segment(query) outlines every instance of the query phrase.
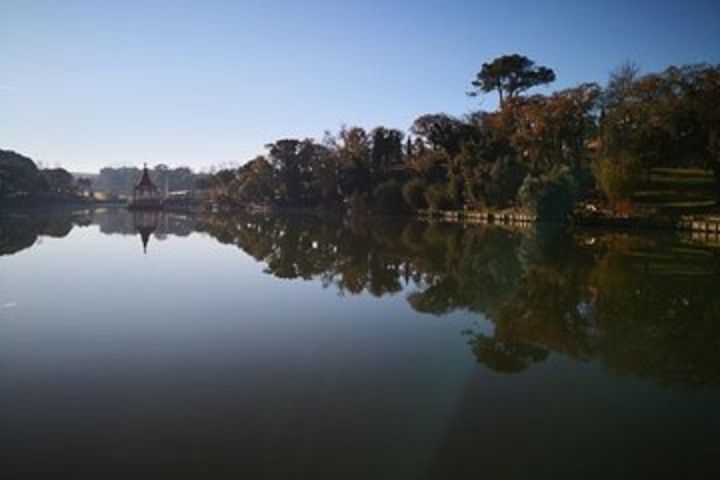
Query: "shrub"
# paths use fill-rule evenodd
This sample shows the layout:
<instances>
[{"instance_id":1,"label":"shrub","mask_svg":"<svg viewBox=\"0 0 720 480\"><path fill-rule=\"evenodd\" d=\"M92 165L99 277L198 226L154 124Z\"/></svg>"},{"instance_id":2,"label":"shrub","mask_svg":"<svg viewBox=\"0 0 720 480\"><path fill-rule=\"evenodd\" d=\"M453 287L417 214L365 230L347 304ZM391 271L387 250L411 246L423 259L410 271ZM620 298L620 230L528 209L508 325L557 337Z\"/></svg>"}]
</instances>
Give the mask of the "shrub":
<instances>
[{"instance_id":1,"label":"shrub","mask_svg":"<svg viewBox=\"0 0 720 480\"><path fill-rule=\"evenodd\" d=\"M564 222L573 206L576 192L576 182L571 170L566 166L560 166L543 175L527 175L518 193L520 204L532 211L540 221L551 222Z\"/></svg>"},{"instance_id":2,"label":"shrub","mask_svg":"<svg viewBox=\"0 0 720 480\"><path fill-rule=\"evenodd\" d=\"M350 197L348 202L348 206L351 211L357 213L362 213L368 211L368 197L367 193L361 192L354 192Z\"/></svg>"},{"instance_id":3,"label":"shrub","mask_svg":"<svg viewBox=\"0 0 720 480\"><path fill-rule=\"evenodd\" d=\"M425 196L427 185L421 178L415 178L405 184L402 189L402 194L405 201L412 209L424 209L428 207L428 204Z\"/></svg>"},{"instance_id":4,"label":"shrub","mask_svg":"<svg viewBox=\"0 0 720 480\"><path fill-rule=\"evenodd\" d=\"M405 207L402 191L397 181L393 180L388 180L376 186L373 191L373 201L375 206L378 210L395 212L402 211Z\"/></svg>"},{"instance_id":5,"label":"shrub","mask_svg":"<svg viewBox=\"0 0 720 480\"><path fill-rule=\"evenodd\" d=\"M434 184L428 188L425 194L425 198L429 206L433 210L446 210L451 209L455 206L453 200L448 192L446 184Z\"/></svg>"},{"instance_id":6,"label":"shrub","mask_svg":"<svg viewBox=\"0 0 720 480\"><path fill-rule=\"evenodd\" d=\"M492 166L490 170L490 178L486 190L486 201L488 205L503 207L511 203L516 196L525 176L526 171L520 162L511 157L505 157L497 160Z\"/></svg>"},{"instance_id":7,"label":"shrub","mask_svg":"<svg viewBox=\"0 0 720 480\"><path fill-rule=\"evenodd\" d=\"M598 186L613 206L630 200L638 185L642 170L642 165L638 158L626 152L622 152L612 156L606 156L597 160L594 166L595 174Z\"/></svg>"}]
</instances>

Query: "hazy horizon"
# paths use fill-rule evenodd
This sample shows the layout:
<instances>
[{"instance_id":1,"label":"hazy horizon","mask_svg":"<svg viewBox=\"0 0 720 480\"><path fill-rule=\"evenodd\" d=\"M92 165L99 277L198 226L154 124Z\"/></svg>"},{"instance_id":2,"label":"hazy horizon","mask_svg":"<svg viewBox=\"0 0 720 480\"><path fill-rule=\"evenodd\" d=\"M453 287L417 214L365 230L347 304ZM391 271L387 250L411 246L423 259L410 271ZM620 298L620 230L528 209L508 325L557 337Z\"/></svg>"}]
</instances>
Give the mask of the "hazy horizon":
<instances>
[{"instance_id":1,"label":"hazy horizon","mask_svg":"<svg viewBox=\"0 0 720 480\"><path fill-rule=\"evenodd\" d=\"M93 173L105 166L180 165L199 170L226 163L242 163L262 152L264 144L283 137L321 137L326 130L335 131L344 124L370 128L377 125L406 129L419 114L442 111L458 116L476 108L494 109L496 102L493 95L469 99L465 94L481 64L501 54L518 52L554 69L559 79L544 92L588 81L604 83L610 70L627 59L637 62L643 71L658 71L671 64L720 63L720 3L708 1L670 2L605 2L589 5L566 1L539 3L523 1L508 6L487 2L365 2L361 5L326 1L300 2L127 2L101 5L88 1L49 2L0 0L0 105L4 115L0 127L0 148L15 150L49 166L59 165L75 172Z\"/></svg>"}]
</instances>

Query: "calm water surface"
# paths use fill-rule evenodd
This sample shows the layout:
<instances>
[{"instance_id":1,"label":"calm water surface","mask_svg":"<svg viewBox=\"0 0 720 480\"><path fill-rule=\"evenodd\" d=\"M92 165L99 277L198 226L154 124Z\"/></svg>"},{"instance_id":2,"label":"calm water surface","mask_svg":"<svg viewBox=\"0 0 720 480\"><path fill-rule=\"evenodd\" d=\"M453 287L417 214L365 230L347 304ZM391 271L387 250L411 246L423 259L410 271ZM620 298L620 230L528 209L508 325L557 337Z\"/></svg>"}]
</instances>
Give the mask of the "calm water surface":
<instances>
[{"instance_id":1,"label":"calm water surface","mask_svg":"<svg viewBox=\"0 0 720 480\"><path fill-rule=\"evenodd\" d=\"M0 471L3 479L105 479L256 478L260 479L675 478L720 478L720 250L671 237L471 227L392 220L330 220L311 217L192 217L116 211L0 216Z\"/></svg>"}]
</instances>

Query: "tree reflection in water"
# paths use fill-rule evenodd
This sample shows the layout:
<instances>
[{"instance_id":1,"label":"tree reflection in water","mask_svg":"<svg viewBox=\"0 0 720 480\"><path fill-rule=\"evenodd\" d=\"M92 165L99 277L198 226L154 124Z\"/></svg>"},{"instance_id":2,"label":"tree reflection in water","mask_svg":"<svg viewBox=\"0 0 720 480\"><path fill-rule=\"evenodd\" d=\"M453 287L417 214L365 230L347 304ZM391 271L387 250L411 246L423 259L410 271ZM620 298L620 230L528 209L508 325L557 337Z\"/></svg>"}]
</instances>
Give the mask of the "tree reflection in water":
<instances>
[{"instance_id":1,"label":"tree reflection in water","mask_svg":"<svg viewBox=\"0 0 720 480\"><path fill-rule=\"evenodd\" d=\"M638 236L616 233L572 232L536 228L518 231L494 227L435 224L387 219L320 221L312 217L236 217L203 219L197 226L222 242L236 245L266 266L267 273L283 278L317 279L345 294L367 292L376 296L406 292L408 303L417 311L440 316L457 310L474 312L493 323L492 335L480 330L468 332L470 346L478 361L499 372L519 372L547 359L552 352L581 361L598 360L608 368L665 385L703 386L720 384L720 300L715 292L720 280L720 257L717 250L684 244L671 236Z\"/></svg>"},{"instance_id":2,"label":"tree reflection in water","mask_svg":"<svg viewBox=\"0 0 720 480\"><path fill-rule=\"evenodd\" d=\"M31 214L23 213L6 213L0 214L0 256L14 254L31 247L36 243L39 237L47 237L62 238L68 235L74 226L86 226L92 222L92 215L87 211L57 213L35 212Z\"/></svg>"},{"instance_id":3,"label":"tree reflection in water","mask_svg":"<svg viewBox=\"0 0 720 480\"><path fill-rule=\"evenodd\" d=\"M143 253L147 254L147 248L151 234L157 230L158 226L161 222L162 212L158 210L137 210L132 212L134 229L140 234L143 247Z\"/></svg>"},{"instance_id":4,"label":"tree reflection in water","mask_svg":"<svg viewBox=\"0 0 720 480\"><path fill-rule=\"evenodd\" d=\"M596 360L615 371L670 386L720 385L720 297L716 294L720 279L720 256L717 249L684 244L672 236L648 236L580 231L571 233L539 229L513 230L496 227L470 226L391 219L321 219L311 216L271 216L193 217L160 213L142 219L124 212L83 212L68 214L0 216L0 255L10 255L32 246L40 236L64 237L76 226L95 224L106 234L141 235L144 243L151 234L160 239L167 235L187 236L194 231L204 232L225 244L233 244L266 266L265 272L280 278L314 280L345 295L366 292L375 296L403 294L414 311L440 316L459 310L474 313L492 324L491 333L481 327L467 333L469 346L479 362L498 372L519 372L547 359L552 352L581 361Z\"/></svg>"}]
</instances>

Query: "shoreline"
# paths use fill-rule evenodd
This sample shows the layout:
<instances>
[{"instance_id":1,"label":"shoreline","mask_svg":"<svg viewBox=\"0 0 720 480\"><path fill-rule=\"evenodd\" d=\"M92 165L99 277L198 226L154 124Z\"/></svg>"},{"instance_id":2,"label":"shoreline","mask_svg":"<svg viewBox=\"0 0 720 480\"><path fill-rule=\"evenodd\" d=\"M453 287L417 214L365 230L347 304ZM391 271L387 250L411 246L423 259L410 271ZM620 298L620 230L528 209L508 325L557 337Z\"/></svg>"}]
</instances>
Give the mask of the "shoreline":
<instances>
[{"instance_id":1,"label":"shoreline","mask_svg":"<svg viewBox=\"0 0 720 480\"><path fill-rule=\"evenodd\" d=\"M426 221L438 221L444 223L450 223L529 226L534 225L561 225L593 229L597 228L627 231L669 231L689 233L699 237L706 236L720 241L720 215L707 214L687 215L672 217L613 217L601 215L573 215L565 222L549 222L540 220L534 215L528 212L517 210L486 211L476 210L422 210L408 212L355 211L335 208L299 207L264 207L254 206L225 210L215 210L208 204L200 208L165 208L156 210L170 213L230 215L244 213L253 215L294 214L309 214L321 216L336 217L342 216L397 217L417 218ZM71 202L58 204L0 206L0 214L13 213L46 212L74 210L89 210L107 208L116 208L127 209L127 204L120 202L97 203Z\"/></svg>"},{"instance_id":2,"label":"shoreline","mask_svg":"<svg viewBox=\"0 0 720 480\"><path fill-rule=\"evenodd\" d=\"M639 230L643 231L652 230L693 232L720 234L720 215L707 214L687 215L672 217L614 217L599 215L573 215L565 222L549 222L540 220L531 213L511 210L493 212L489 211L449 210L421 210L415 213L420 218L452 222L494 224L558 224L591 228L604 228L628 230Z\"/></svg>"}]
</instances>

